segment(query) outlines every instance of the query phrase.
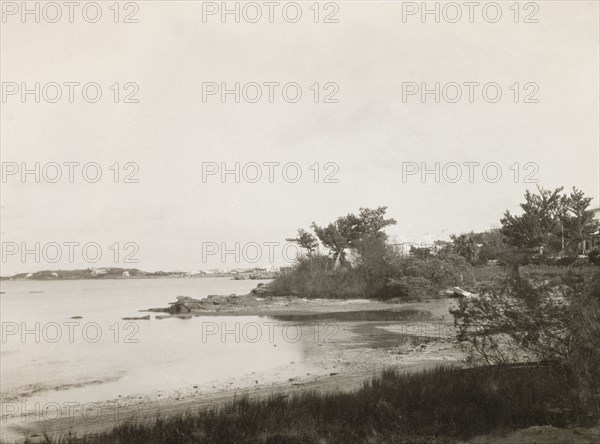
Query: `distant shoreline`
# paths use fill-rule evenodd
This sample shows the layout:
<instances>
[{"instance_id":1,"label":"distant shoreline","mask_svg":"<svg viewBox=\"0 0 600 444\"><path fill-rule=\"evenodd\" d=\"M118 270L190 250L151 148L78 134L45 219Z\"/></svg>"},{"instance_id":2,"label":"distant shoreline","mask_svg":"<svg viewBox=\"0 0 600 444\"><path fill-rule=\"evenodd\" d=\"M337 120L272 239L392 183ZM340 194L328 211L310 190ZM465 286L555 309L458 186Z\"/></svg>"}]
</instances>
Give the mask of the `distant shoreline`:
<instances>
[{"instance_id":1,"label":"distant shoreline","mask_svg":"<svg viewBox=\"0 0 600 444\"><path fill-rule=\"evenodd\" d=\"M237 273L233 272L189 275L190 274L179 272L168 272L164 274L157 274L142 272L145 274L125 276L113 274L95 275L63 276L47 276L49 275L37 276L33 275L29 277L22 276L22 273L10 276L0 276L0 281L62 281L85 280L122 280L145 279L163 279L168 278L185 279L208 278L231 278L235 280L262 280L275 279L276 272L258 273ZM59 273L54 271L52 273Z\"/></svg>"}]
</instances>

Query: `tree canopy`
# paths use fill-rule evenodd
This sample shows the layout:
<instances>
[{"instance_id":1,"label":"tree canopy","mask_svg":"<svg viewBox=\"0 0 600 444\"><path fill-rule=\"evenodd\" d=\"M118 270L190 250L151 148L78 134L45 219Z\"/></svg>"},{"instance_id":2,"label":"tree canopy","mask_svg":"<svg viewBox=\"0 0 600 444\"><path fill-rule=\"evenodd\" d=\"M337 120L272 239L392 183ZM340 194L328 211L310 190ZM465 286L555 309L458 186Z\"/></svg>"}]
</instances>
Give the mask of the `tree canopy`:
<instances>
[{"instance_id":1,"label":"tree canopy","mask_svg":"<svg viewBox=\"0 0 600 444\"><path fill-rule=\"evenodd\" d=\"M375 209L360 208L358 215L352 213L338 218L325 226L320 226L313 222L311 226L316 236L299 228L297 237L286 240L296 242L311 253L318 245L318 241L328 249L333 259L343 264L346 260L346 249L361 250L366 239L384 241L388 238L383 230L388 226L396 224L396 220L384 218L388 207L382 206Z\"/></svg>"},{"instance_id":2,"label":"tree canopy","mask_svg":"<svg viewBox=\"0 0 600 444\"><path fill-rule=\"evenodd\" d=\"M598 230L598 223L594 220L592 211L588 209L592 199L576 188L568 195L562 193L562 187L551 190L538 187L538 193L533 193L528 190L525 194L525 202L519 204L523 211L522 215L513 215L507 210L501 220L502 226L500 230L505 236L507 243L523 251L545 253L549 248L555 252L561 252L575 254L582 241Z\"/></svg>"}]
</instances>

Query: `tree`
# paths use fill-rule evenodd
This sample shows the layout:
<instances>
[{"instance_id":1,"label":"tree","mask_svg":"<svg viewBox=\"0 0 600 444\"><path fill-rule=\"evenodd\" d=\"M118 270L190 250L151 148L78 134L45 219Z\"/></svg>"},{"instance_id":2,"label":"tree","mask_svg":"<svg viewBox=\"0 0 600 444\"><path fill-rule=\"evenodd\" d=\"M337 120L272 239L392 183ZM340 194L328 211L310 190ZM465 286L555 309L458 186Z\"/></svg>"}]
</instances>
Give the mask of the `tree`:
<instances>
[{"instance_id":1,"label":"tree","mask_svg":"<svg viewBox=\"0 0 600 444\"><path fill-rule=\"evenodd\" d=\"M360 208L358 216L352 213L338 218L333 222L324 227L318 226L314 221L311 226L315 232L321 243L331 251L332 257L342 265L346 263L346 249L353 249L358 250L362 240L369 238L376 238L384 241L388 238L383 229L390 225L396 224L396 220L392 219L385 219L385 214L388 207L379 207L376 209Z\"/></svg>"},{"instance_id":2,"label":"tree","mask_svg":"<svg viewBox=\"0 0 600 444\"><path fill-rule=\"evenodd\" d=\"M308 232L303 229L298 229L296 238L286 238L286 241L296 243L302 248L307 250L308 254L311 255L318 246L318 241L316 237L312 234Z\"/></svg>"},{"instance_id":3,"label":"tree","mask_svg":"<svg viewBox=\"0 0 600 444\"><path fill-rule=\"evenodd\" d=\"M579 384L580 398L594 408L596 413L600 412L600 317L600 272L589 268L587 272L569 270L566 274L553 276L550 280L532 280L526 279L508 280L500 287L482 289L479 296L460 300L458 306L450 310L454 317L458 341L467 355L467 360L473 363L500 364L537 361L556 361L571 369Z\"/></svg>"},{"instance_id":4,"label":"tree","mask_svg":"<svg viewBox=\"0 0 600 444\"><path fill-rule=\"evenodd\" d=\"M470 361L481 361L489 364L511 363L530 360L567 360L571 350L569 323L570 319L569 305L575 293L574 289L563 284L559 289L539 283L535 285L525 279L509 280L499 289L482 289L483 293L478 297L460 299L459 306L450 310L454 317L457 330L457 338L466 352Z\"/></svg>"},{"instance_id":5,"label":"tree","mask_svg":"<svg viewBox=\"0 0 600 444\"><path fill-rule=\"evenodd\" d=\"M318 238L324 246L330 250L334 261L339 261L341 263L345 263L345 249L350 247L347 231L347 225L343 218L339 218L334 222L329 224L325 227L319 227L314 221L311 226L315 232Z\"/></svg>"},{"instance_id":6,"label":"tree","mask_svg":"<svg viewBox=\"0 0 600 444\"><path fill-rule=\"evenodd\" d=\"M409 253L410 257L415 257L420 259L424 259L428 258L432 256L431 248L425 247L419 247L411 246Z\"/></svg>"},{"instance_id":7,"label":"tree","mask_svg":"<svg viewBox=\"0 0 600 444\"><path fill-rule=\"evenodd\" d=\"M453 243L453 248L456 254L462 256L471 264L475 264L476 260L476 246L473 237L473 233L469 234L462 234L458 236L454 235L450 236Z\"/></svg>"},{"instance_id":8,"label":"tree","mask_svg":"<svg viewBox=\"0 0 600 444\"><path fill-rule=\"evenodd\" d=\"M501 232L506 238L507 243L515 249L519 262L525 262L535 253L544 254L551 252L566 252L575 255L583 241L590 238L599 228L598 222L594 220L592 211L588 209L592 198L586 197L582 191L574 188L570 195L561 195L562 187L552 191L538 187L538 194L527 191L525 195L525 202L520 205L523 210L523 215L515 216L506 211L501 221L502 225ZM518 269L518 263L513 265Z\"/></svg>"},{"instance_id":9,"label":"tree","mask_svg":"<svg viewBox=\"0 0 600 444\"><path fill-rule=\"evenodd\" d=\"M501 220L502 227L500 231L505 235L509 244L519 248L534 249L538 249L542 250L547 245L549 240L553 235L553 231L556 227L556 222L559 216L563 213L564 207L564 200L559 193L563 190L563 186L552 191L538 187L538 194L534 194L527 190L525 196L525 202L520 204L524 214L518 216L514 216L507 210Z\"/></svg>"},{"instance_id":10,"label":"tree","mask_svg":"<svg viewBox=\"0 0 600 444\"><path fill-rule=\"evenodd\" d=\"M567 245L566 250L573 254L576 254L580 245L594 233L598 230L599 226L598 222L594 219L594 212L588 209L592 200L592 197L585 197L584 192L573 187L573 190L569 196L565 196L563 203L565 210L560 216L560 220L562 224L562 228ZM586 253L582 244L582 254Z\"/></svg>"},{"instance_id":11,"label":"tree","mask_svg":"<svg viewBox=\"0 0 600 444\"><path fill-rule=\"evenodd\" d=\"M437 256L441 258L445 258L453 254L454 254L453 246L451 242L440 240L435 240L434 243L434 252L435 250Z\"/></svg>"},{"instance_id":12,"label":"tree","mask_svg":"<svg viewBox=\"0 0 600 444\"><path fill-rule=\"evenodd\" d=\"M397 223L395 219L384 219L388 207L379 207L376 209L361 208L358 219L358 234L359 232L358 240L368 236L373 236L380 239L387 240L387 235L383 231L387 226L396 224Z\"/></svg>"},{"instance_id":13,"label":"tree","mask_svg":"<svg viewBox=\"0 0 600 444\"><path fill-rule=\"evenodd\" d=\"M524 214L517 216L513 215L507 210L500 221L502 225L500 231L506 238L506 242L515 249L513 267L513 271L518 273L519 263L526 261L535 253L544 254L552 241L557 239L557 233L560 229L558 221L565 211L565 200L561 193L563 186L552 191L538 186L538 194L531 193L528 189L525 194L525 202L520 204Z\"/></svg>"},{"instance_id":14,"label":"tree","mask_svg":"<svg viewBox=\"0 0 600 444\"><path fill-rule=\"evenodd\" d=\"M480 233L476 233L473 238L476 243L481 245L477 253L477 262L481 264L487 264L489 260L497 260L503 258L503 257L507 251L507 248L504 235L497 229L493 229Z\"/></svg>"}]
</instances>

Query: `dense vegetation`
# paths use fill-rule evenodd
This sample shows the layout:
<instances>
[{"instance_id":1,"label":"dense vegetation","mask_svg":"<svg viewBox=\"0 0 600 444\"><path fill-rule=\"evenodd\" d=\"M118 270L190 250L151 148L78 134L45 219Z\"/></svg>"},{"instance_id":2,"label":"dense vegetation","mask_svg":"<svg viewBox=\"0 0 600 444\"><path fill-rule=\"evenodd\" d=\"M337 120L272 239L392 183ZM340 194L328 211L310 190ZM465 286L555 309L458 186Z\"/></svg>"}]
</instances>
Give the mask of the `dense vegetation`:
<instances>
[{"instance_id":1,"label":"dense vegetation","mask_svg":"<svg viewBox=\"0 0 600 444\"><path fill-rule=\"evenodd\" d=\"M300 247L306 250L306 254L297 258L297 262L291 271L282 273L271 285L273 292L280 295L297 294L307 297L397 299L401 301L415 300L427 297L435 297L442 288L458 285L469 285L473 283L471 265L448 244L434 251L425 248L413 249L410 255L401 254L388 244L384 228L397 222L393 219L385 219L386 207L374 209L360 209L359 215L349 214L336 220L325 227L312 224L315 235L300 229L296 237L286 240L298 243ZM330 252L326 254L319 252L319 245Z\"/></svg>"},{"instance_id":2,"label":"dense vegetation","mask_svg":"<svg viewBox=\"0 0 600 444\"><path fill-rule=\"evenodd\" d=\"M270 286L274 293L280 295L299 295L316 298L374 298L386 300L395 299L399 302L404 301L418 300L429 297L437 297L439 291L450 286L472 286L474 282L472 266L461 256L452 254L443 257L439 256L421 257L414 255L402 257L389 250L377 258L361 257L357 265L337 267L334 259L325 255L313 255L298 258L297 263L293 270L278 276Z\"/></svg>"},{"instance_id":3,"label":"dense vegetation","mask_svg":"<svg viewBox=\"0 0 600 444\"><path fill-rule=\"evenodd\" d=\"M598 222L589 208L591 199L575 188L569 195L561 194L562 187L552 191L539 188L537 193L526 192L521 215L512 215L508 210L501 219L501 228L487 232L452 235L450 242L438 241L429 246L413 248L407 256L388 244L385 228L396 223L395 219L385 219L387 207L373 209L361 208L358 215L352 213L338 218L324 227L312 223L313 234L300 228L296 236L286 240L297 243L306 253L298 258L296 265L273 282L272 289L277 295L298 294L308 297L323 297L346 298L361 297L405 301L437 296L439 291L453 285L474 289L473 267L484 266L492 262L508 267L512 274L518 274L519 267L527 264L575 266L598 263L598 247L588 252L586 247L594 237L600 242Z\"/></svg>"},{"instance_id":4,"label":"dense vegetation","mask_svg":"<svg viewBox=\"0 0 600 444\"><path fill-rule=\"evenodd\" d=\"M526 278L510 279L498 286L486 285L478 298L463 298L454 313L458 340L467 353L468 359L472 364L503 364L548 361L557 362L569 368L578 381L582 398L587 399L595 412L600 414L600 273L596 267L583 267L575 271L569 270L563 274L553 273L542 274L544 280L530 276Z\"/></svg>"}]
</instances>

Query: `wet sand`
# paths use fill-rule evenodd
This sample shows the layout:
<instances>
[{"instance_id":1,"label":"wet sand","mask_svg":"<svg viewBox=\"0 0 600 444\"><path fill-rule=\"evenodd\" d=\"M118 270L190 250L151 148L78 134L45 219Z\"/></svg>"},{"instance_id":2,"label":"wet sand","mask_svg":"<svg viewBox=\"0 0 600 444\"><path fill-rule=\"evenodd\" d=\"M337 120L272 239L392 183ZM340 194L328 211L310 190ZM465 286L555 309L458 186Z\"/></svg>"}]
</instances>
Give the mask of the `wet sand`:
<instances>
[{"instance_id":1,"label":"wet sand","mask_svg":"<svg viewBox=\"0 0 600 444\"><path fill-rule=\"evenodd\" d=\"M250 295L237 300L238 304L221 304L213 309L195 310L184 315L199 316L263 315L281 322L301 328L308 339L303 341L304 359L262 372L252 372L239 377L215 381L202 381L196 385L169 392L155 393L151 395L124 397L87 406L87 415L80 411L65 412L56 419L39 421L35 416L3 418L3 439L22 440L26 436L43 442L42 432L51 435L93 433L108 429L121 422L153 420L159 414L163 417L218 405L244 395L257 399L273 395L288 396L303 390L356 390L368 379L390 367L405 371L415 371L440 365L460 365L462 355L452 336L452 318L448 311L455 299L441 299L418 303L390 304L378 301L348 300L307 300L300 298L263 298ZM175 316L179 314L163 314L157 316Z\"/></svg>"}]
</instances>

